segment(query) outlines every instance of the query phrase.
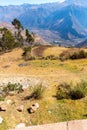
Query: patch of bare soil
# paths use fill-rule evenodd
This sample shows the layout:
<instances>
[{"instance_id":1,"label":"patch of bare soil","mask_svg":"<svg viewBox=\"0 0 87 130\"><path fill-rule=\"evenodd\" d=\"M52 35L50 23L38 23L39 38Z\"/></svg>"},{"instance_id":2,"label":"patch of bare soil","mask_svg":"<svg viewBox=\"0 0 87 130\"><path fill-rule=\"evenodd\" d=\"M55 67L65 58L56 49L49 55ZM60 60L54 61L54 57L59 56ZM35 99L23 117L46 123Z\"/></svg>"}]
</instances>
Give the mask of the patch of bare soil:
<instances>
[{"instance_id":1,"label":"patch of bare soil","mask_svg":"<svg viewBox=\"0 0 87 130\"><path fill-rule=\"evenodd\" d=\"M48 45L45 45L43 46L39 46L33 50L33 54L38 57L42 57L43 56L43 52L48 48L52 46Z\"/></svg>"}]
</instances>

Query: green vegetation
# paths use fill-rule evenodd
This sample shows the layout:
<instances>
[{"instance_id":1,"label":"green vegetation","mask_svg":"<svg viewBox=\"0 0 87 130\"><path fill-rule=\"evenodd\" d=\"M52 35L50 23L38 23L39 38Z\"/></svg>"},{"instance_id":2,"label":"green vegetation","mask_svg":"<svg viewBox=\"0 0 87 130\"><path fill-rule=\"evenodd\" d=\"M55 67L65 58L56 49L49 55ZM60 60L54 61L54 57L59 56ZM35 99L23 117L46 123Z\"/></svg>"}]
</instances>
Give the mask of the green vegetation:
<instances>
[{"instance_id":1,"label":"green vegetation","mask_svg":"<svg viewBox=\"0 0 87 130\"><path fill-rule=\"evenodd\" d=\"M28 47L24 47L23 50L23 55L22 53L23 58L25 61L30 60L34 60L36 58L34 57L33 57L31 53L32 51L32 47L30 46Z\"/></svg>"},{"instance_id":2,"label":"green vegetation","mask_svg":"<svg viewBox=\"0 0 87 130\"><path fill-rule=\"evenodd\" d=\"M79 49L72 49L74 48L64 51L59 55L59 59L62 61L70 59L73 60L78 59L82 59L87 58L87 52L83 51L85 50Z\"/></svg>"},{"instance_id":3,"label":"green vegetation","mask_svg":"<svg viewBox=\"0 0 87 130\"><path fill-rule=\"evenodd\" d=\"M22 87L23 86L18 83L19 84L15 84L17 83L13 84L9 82L6 86L2 86L1 89L2 87L2 93L3 91L4 95L9 95L11 91L12 93L13 91L13 94L22 92L23 91Z\"/></svg>"},{"instance_id":4,"label":"green vegetation","mask_svg":"<svg viewBox=\"0 0 87 130\"><path fill-rule=\"evenodd\" d=\"M21 33L23 29L23 27L21 23L18 19L15 18L12 22L12 23L17 31L15 31L15 39L16 37L18 44L19 42L20 48L23 44L23 35L22 37Z\"/></svg>"},{"instance_id":5,"label":"green vegetation","mask_svg":"<svg viewBox=\"0 0 87 130\"><path fill-rule=\"evenodd\" d=\"M15 28L14 32L12 32L8 29L4 27L5 28L0 28L0 51L2 52L6 52L7 50L11 50L15 48L24 46L25 42L26 42L31 46L34 41L34 38L32 34L30 33L29 33L28 29L26 29L25 34L25 35L24 37L22 33L23 31L23 27L21 23L18 19L15 18L12 22L12 24Z\"/></svg>"},{"instance_id":6,"label":"green vegetation","mask_svg":"<svg viewBox=\"0 0 87 130\"><path fill-rule=\"evenodd\" d=\"M64 83L60 84L57 89L56 97L58 100L61 99L69 99L69 98L73 100L81 99L85 97L86 95L87 97L87 82L82 80L81 82L77 83L76 83L75 87L71 82L70 84Z\"/></svg>"},{"instance_id":7,"label":"green vegetation","mask_svg":"<svg viewBox=\"0 0 87 130\"><path fill-rule=\"evenodd\" d=\"M1 28L0 31L2 36L0 40L0 44L2 49L3 50L1 51L10 50L18 46L18 45L15 38L11 32L6 28Z\"/></svg>"},{"instance_id":8,"label":"green vegetation","mask_svg":"<svg viewBox=\"0 0 87 130\"><path fill-rule=\"evenodd\" d=\"M87 81L83 81L82 79L82 81L76 84L75 87L71 88L73 89L71 90L69 96L70 94L70 98L74 100L84 98L87 94Z\"/></svg>"},{"instance_id":9,"label":"green vegetation","mask_svg":"<svg viewBox=\"0 0 87 130\"><path fill-rule=\"evenodd\" d=\"M49 55L45 57L43 57L43 59L48 60L58 60L58 57L53 55Z\"/></svg>"},{"instance_id":10,"label":"green vegetation","mask_svg":"<svg viewBox=\"0 0 87 130\"><path fill-rule=\"evenodd\" d=\"M43 86L41 85L43 84L39 84L35 86L34 86L31 94L30 97L34 99L42 99L44 95L45 89L47 89Z\"/></svg>"},{"instance_id":11,"label":"green vegetation","mask_svg":"<svg viewBox=\"0 0 87 130\"><path fill-rule=\"evenodd\" d=\"M31 46L33 44L34 40L33 36L29 33L28 29L26 29L26 42L28 42Z\"/></svg>"},{"instance_id":12,"label":"green vegetation","mask_svg":"<svg viewBox=\"0 0 87 130\"><path fill-rule=\"evenodd\" d=\"M56 98L59 99L68 99L69 97L70 85L64 82L65 83L60 84L57 89Z\"/></svg>"}]
</instances>

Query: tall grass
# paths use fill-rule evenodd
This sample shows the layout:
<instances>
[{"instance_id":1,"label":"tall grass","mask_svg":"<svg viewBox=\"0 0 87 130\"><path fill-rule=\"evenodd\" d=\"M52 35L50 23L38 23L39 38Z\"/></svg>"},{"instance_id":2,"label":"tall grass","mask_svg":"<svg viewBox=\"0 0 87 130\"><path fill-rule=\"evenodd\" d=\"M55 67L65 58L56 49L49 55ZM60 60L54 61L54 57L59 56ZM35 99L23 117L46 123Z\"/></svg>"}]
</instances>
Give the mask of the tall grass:
<instances>
[{"instance_id":1,"label":"tall grass","mask_svg":"<svg viewBox=\"0 0 87 130\"><path fill-rule=\"evenodd\" d=\"M30 97L34 99L39 99L43 98L44 94L44 93L46 89L43 85L42 87L42 84L37 84L39 85L34 86L31 94Z\"/></svg>"}]
</instances>

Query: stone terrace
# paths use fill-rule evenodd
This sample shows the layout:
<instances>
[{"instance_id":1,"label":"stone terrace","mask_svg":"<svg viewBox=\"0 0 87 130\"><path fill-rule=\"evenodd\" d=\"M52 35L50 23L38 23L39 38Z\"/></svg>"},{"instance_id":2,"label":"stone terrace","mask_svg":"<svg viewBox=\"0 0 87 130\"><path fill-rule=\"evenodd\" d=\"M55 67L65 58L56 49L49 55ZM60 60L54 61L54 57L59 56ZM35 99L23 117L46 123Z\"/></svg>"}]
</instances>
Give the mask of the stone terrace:
<instances>
[{"instance_id":1,"label":"stone terrace","mask_svg":"<svg viewBox=\"0 0 87 130\"><path fill-rule=\"evenodd\" d=\"M32 126L26 127L22 124L19 125L15 127L16 128L11 130L87 130L87 120L79 120L77 121L71 121L59 123L51 124L44 125Z\"/></svg>"}]
</instances>

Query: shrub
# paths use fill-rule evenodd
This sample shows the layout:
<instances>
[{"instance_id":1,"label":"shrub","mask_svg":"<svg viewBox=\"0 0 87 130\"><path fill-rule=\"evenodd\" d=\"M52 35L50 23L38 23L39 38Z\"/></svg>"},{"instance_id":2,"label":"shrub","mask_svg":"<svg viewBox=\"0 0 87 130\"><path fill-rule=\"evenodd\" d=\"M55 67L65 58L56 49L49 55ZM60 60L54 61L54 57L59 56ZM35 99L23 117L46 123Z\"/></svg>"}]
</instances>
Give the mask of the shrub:
<instances>
[{"instance_id":1,"label":"shrub","mask_svg":"<svg viewBox=\"0 0 87 130\"><path fill-rule=\"evenodd\" d=\"M46 57L45 56L45 60L57 60L58 58L59 57L52 55L50 55Z\"/></svg>"},{"instance_id":2,"label":"shrub","mask_svg":"<svg viewBox=\"0 0 87 130\"><path fill-rule=\"evenodd\" d=\"M22 87L23 86L18 83L19 84L15 84L17 83L13 84L9 82L6 86L3 87L3 92L7 95L9 95L10 92L19 93L23 91Z\"/></svg>"},{"instance_id":3,"label":"shrub","mask_svg":"<svg viewBox=\"0 0 87 130\"><path fill-rule=\"evenodd\" d=\"M42 84L41 84L34 86L34 87L30 96L30 97L35 99L39 99L43 98L44 92L45 92L45 88L46 87L42 86Z\"/></svg>"},{"instance_id":4,"label":"shrub","mask_svg":"<svg viewBox=\"0 0 87 130\"><path fill-rule=\"evenodd\" d=\"M26 55L27 52L30 52L30 54L32 49L31 46L28 47L24 47L23 50L24 51L22 55L22 56Z\"/></svg>"},{"instance_id":5,"label":"shrub","mask_svg":"<svg viewBox=\"0 0 87 130\"><path fill-rule=\"evenodd\" d=\"M22 55L24 60L27 60L25 61L30 60L35 60L35 58L36 57L32 56L31 51L32 51L32 47L31 46L23 48L23 52L24 51Z\"/></svg>"},{"instance_id":6,"label":"shrub","mask_svg":"<svg viewBox=\"0 0 87 130\"><path fill-rule=\"evenodd\" d=\"M23 57L25 61L31 60L35 60L36 58L35 57L30 55L27 55Z\"/></svg>"},{"instance_id":7,"label":"shrub","mask_svg":"<svg viewBox=\"0 0 87 130\"><path fill-rule=\"evenodd\" d=\"M72 100L80 99L85 97L85 93L80 89L79 88L71 91L70 92L70 96Z\"/></svg>"},{"instance_id":8,"label":"shrub","mask_svg":"<svg viewBox=\"0 0 87 130\"><path fill-rule=\"evenodd\" d=\"M56 96L57 99L66 99L71 98L69 99L75 100L83 98L87 95L87 82L82 80L82 81L76 84L75 86L72 84L63 83L58 86Z\"/></svg>"},{"instance_id":9,"label":"shrub","mask_svg":"<svg viewBox=\"0 0 87 130\"><path fill-rule=\"evenodd\" d=\"M56 98L59 99L65 99L69 98L69 95L70 85L64 82L65 83L60 84L57 89Z\"/></svg>"},{"instance_id":10,"label":"shrub","mask_svg":"<svg viewBox=\"0 0 87 130\"><path fill-rule=\"evenodd\" d=\"M74 100L80 99L85 97L87 93L87 82L82 80L81 82L77 83L73 89L72 88L69 94L70 98Z\"/></svg>"},{"instance_id":11,"label":"shrub","mask_svg":"<svg viewBox=\"0 0 87 130\"><path fill-rule=\"evenodd\" d=\"M71 49L73 50L70 49L66 51L64 51L59 55L59 59L62 61L69 59L75 60L76 59L82 59L87 58L87 52L83 51L85 50L75 49Z\"/></svg>"}]
</instances>

